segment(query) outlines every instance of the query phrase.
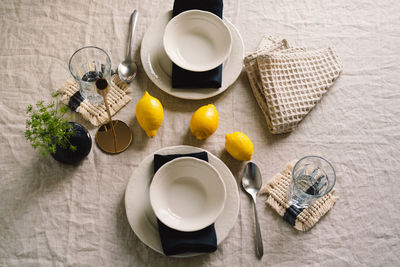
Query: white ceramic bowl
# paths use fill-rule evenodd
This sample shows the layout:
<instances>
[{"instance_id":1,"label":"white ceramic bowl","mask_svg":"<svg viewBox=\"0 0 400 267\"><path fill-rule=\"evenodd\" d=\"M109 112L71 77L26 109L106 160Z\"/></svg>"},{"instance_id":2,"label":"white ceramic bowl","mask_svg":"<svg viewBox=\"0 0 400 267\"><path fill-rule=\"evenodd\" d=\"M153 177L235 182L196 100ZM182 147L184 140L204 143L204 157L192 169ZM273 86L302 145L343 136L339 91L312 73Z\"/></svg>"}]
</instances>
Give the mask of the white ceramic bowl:
<instances>
[{"instance_id":1,"label":"white ceramic bowl","mask_svg":"<svg viewBox=\"0 0 400 267\"><path fill-rule=\"evenodd\" d=\"M168 56L175 64L184 69L197 72L207 71L215 68L224 62L228 57L231 51L232 45L232 37L229 29L222 19L212 13L199 10L190 10L181 13L170 20L165 29L163 40L164 48Z\"/></svg>"},{"instance_id":2,"label":"white ceramic bowl","mask_svg":"<svg viewBox=\"0 0 400 267\"><path fill-rule=\"evenodd\" d=\"M226 197L226 192L225 185L217 170L210 163L191 157L182 157L169 162L162 166L154 176L150 188L150 202L156 216L159 220L169 227L181 231L187 232L200 230L214 223L217 218L223 209Z\"/></svg>"}]
</instances>

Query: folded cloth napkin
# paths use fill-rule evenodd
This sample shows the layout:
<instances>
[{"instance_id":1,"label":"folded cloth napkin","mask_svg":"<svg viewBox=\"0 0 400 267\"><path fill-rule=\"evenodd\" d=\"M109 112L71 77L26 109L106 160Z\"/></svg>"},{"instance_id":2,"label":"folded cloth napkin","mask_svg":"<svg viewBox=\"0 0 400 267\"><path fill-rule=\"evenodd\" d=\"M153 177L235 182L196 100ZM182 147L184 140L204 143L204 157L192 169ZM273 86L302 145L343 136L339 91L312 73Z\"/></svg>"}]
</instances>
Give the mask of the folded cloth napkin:
<instances>
[{"instance_id":1,"label":"folded cloth napkin","mask_svg":"<svg viewBox=\"0 0 400 267\"><path fill-rule=\"evenodd\" d=\"M204 72L194 72L183 69L176 65L177 64L172 63L172 88L220 88L222 81L222 65L221 65L214 69ZM173 17L185 11L193 9L198 9L210 12L222 18L223 8L223 0L175 0L173 8Z\"/></svg>"},{"instance_id":2,"label":"folded cloth napkin","mask_svg":"<svg viewBox=\"0 0 400 267\"><path fill-rule=\"evenodd\" d=\"M78 112L84 119L89 121L93 126L98 126L108 121L108 117L106 108L104 102L99 105L93 105L83 98L79 91L79 84L74 80L76 79L71 78L65 82L65 83L58 91L61 95L61 100L64 104L69 106L72 110ZM126 93L128 85L120 80L119 76L115 74L111 79L110 90L107 96L108 101L110 109L111 117L115 114L124 106L132 100Z\"/></svg>"},{"instance_id":3,"label":"folded cloth napkin","mask_svg":"<svg viewBox=\"0 0 400 267\"><path fill-rule=\"evenodd\" d=\"M195 252L199 253L204 252L214 252L217 248L217 239L214 224L200 230L192 232L183 232L170 228L157 219L160 238L164 253L168 256L188 252ZM166 163L174 159L181 157L194 157L208 162L208 157L207 152L203 152L184 154L176 154L164 155L154 154L154 173L156 173L159 168Z\"/></svg>"},{"instance_id":4,"label":"folded cloth napkin","mask_svg":"<svg viewBox=\"0 0 400 267\"><path fill-rule=\"evenodd\" d=\"M333 206L338 198L334 193L334 189L325 196L317 200L310 206L306 208L298 208L295 206L289 204L288 195L288 188L291 182L293 168L297 161L298 160L290 161L281 172L277 174L268 182L266 186L261 189L261 194L266 195L266 204L273 208L280 216L297 230L304 231L309 231Z\"/></svg>"},{"instance_id":5,"label":"folded cloth napkin","mask_svg":"<svg viewBox=\"0 0 400 267\"><path fill-rule=\"evenodd\" d=\"M331 87L342 71L342 65L336 53L332 47L321 49L313 49L301 47L291 47L285 39L276 39L270 36L266 36L261 42L256 52L249 55L244 59L245 68L252 89L257 101L265 116L270 131L274 134L286 133L293 131L304 118L319 101L327 91Z\"/></svg>"}]
</instances>

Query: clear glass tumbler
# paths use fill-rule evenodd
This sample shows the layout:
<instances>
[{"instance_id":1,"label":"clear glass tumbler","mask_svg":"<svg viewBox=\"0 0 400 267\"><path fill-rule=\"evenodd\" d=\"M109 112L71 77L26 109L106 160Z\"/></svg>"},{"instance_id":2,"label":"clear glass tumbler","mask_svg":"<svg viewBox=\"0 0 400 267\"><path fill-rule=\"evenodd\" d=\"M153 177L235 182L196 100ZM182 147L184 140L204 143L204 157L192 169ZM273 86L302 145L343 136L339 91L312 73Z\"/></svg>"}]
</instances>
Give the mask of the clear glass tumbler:
<instances>
[{"instance_id":1,"label":"clear glass tumbler","mask_svg":"<svg viewBox=\"0 0 400 267\"><path fill-rule=\"evenodd\" d=\"M80 91L81 95L91 103L97 105L103 102L102 96L97 93L95 85L96 80L100 78L105 78L110 84L111 72L111 61L109 55L103 49L93 46L87 46L79 49L72 55L69 61L69 69L71 74L76 80L80 87Z\"/></svg>"},{"instance_id":2,"label":"clear glass tumbler","mask_svg":"<svg viewBox=\"0 0 400 267\"><path fill-rule=\"evenodd\" d=\"M306 208L314 203L314 201L328 194L334 187L336 180L336 175L333 166L325 159L319 156L307 156L300 159L294 166L292 174L292 181L289 187L288 191L289 203L299 208Z\"/></svg>"}]
</instances>

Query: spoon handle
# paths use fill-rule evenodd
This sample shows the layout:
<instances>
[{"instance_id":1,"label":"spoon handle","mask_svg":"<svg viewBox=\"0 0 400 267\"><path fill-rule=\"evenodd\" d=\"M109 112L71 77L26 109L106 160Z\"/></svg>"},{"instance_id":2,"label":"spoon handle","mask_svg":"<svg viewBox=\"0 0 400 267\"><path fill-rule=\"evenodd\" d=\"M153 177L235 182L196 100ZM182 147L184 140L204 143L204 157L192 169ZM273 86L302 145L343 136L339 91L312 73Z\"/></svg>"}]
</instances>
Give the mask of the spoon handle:
<instances>
[{"instance_id":1,"label":"spoon handle","mask_svg":"<svg viewBox=\"0 0 400 267\"><path fill-rule=\"evenodd\" d=\"M258 215L256 207L256 203L257 202L253 201L253 205L255 218L256 230L256 246L257 254L258 258L262 258L263 254L263 244L262 239L259 222L258 219Z\"/></svg>"},{"instance_id":2,"label":"spoon handle","mask_svg":"<svg viewBox=\"0 0 400 267\"><path fill-rule=\"evenodd\" d=\"M131 55L132 41L135 30L137 20L138 16L138 11L136 10L135 9L131 15L130 27L128 40L128 44L126 56L130 58L131 58Z\"/></svg>"}]
</instances>

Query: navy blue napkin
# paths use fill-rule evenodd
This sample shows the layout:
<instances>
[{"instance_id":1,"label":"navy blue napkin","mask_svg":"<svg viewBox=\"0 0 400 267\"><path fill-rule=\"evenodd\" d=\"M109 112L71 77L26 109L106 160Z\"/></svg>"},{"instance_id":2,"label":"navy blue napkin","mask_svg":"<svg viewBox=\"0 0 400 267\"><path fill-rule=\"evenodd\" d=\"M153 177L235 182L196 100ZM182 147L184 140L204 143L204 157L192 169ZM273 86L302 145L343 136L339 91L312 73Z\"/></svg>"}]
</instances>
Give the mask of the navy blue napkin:
<instances>
[{"instance_id":1,"label":"navy blue napkin","mask_svg":"<svg viewBox=\"0 0 400 267\"><path fill-rule=\"evenodd\" d=\"M222 65L221 65L214 69L204 72L194 72L183 69L176 65L177 64L172 63L172 88L220 88L222 81ZM222 19L223 9L223 0L175 0L173 8L173 17L185 11L193 9L199 9L205 11L211 12L218 16Z\"/></svg>"},{"instance_id":2,"label":"navy blue napkin","mask_svg":"<svg viewBox=\"0 0 400 267\"><path fill-rule=\"evenodd\" d=\"M157 219L160 238L164 253L168 256L188 252L195 252L199 253L204 252L214 252L217 248L217 239L214 224L200 230L192 232L183 232L170 228ZM160 155L155 153L154 157L154 173L156 173L159 168L166 163L174 159L181 157L194 157L208 162L208 157L207 152L197 152L199 153L181 154Z\"/></svg>"}]
</instances>

